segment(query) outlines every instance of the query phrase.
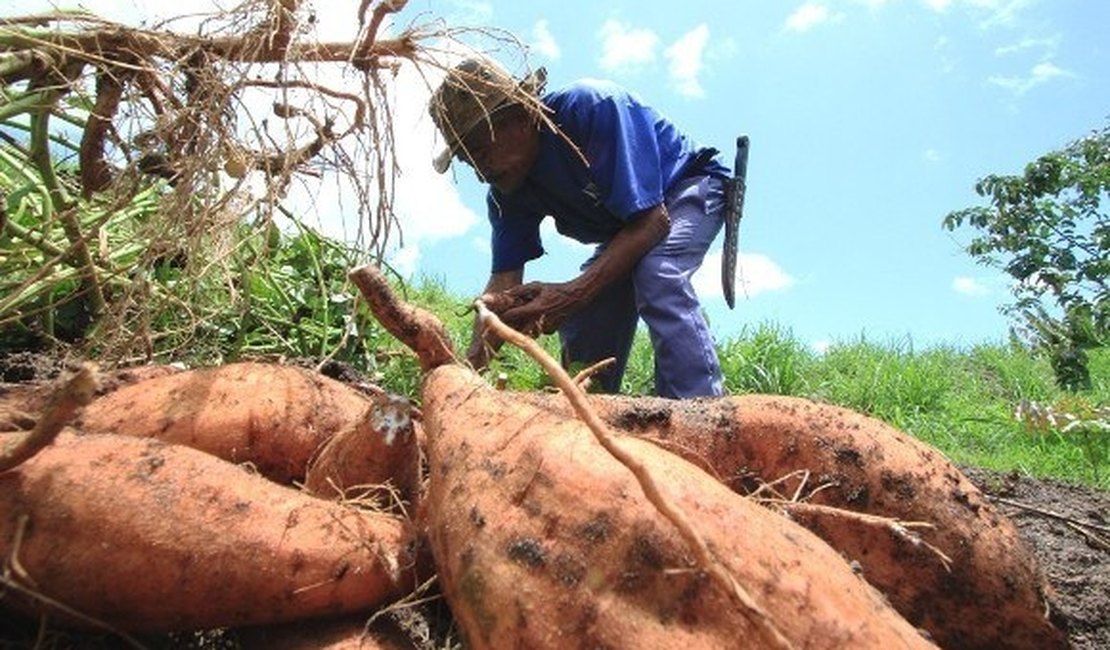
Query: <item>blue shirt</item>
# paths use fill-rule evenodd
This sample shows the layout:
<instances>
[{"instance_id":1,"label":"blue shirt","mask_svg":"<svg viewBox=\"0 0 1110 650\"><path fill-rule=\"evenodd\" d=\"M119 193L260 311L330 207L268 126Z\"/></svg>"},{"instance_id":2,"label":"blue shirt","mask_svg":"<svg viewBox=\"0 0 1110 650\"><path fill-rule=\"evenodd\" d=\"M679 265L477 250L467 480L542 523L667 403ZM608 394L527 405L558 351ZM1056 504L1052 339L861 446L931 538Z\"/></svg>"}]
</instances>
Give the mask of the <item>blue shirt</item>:
<instances>
[{"instance_id":1,"label":"blue shirt","mask_svg":"<svg viewBox=\"0 0 1110 650\"><path fill-rule=\"evenodd\" d=\"M539 231L540 221L551 215L559 233L584 243L602 243L612 238L634 214L662 203L666 191L677 181L695 174L729 175L728 169L715 158L713 150L697 146L665 118L619 86L606 81L584 80L544 95L541 100L551 111L549 117L563 133L542 127L537 158L523 186L511 194L504 194L491 187L487 195L488 213L492 228L492 272L520 269L527 262L544 254ZM577 151L566 141L568 137L577 147Z\"/></svg>"}]
</instances>

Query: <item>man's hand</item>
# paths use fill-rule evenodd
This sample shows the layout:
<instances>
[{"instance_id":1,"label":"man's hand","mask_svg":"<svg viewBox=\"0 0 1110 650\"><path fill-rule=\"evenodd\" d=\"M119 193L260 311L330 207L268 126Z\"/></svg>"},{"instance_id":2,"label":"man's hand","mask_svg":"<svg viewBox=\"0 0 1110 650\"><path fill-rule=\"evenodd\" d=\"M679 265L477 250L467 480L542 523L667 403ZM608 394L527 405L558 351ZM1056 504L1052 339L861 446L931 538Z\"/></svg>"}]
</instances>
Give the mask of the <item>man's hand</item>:
<instances>
[{"instance_id":1,"label":"man's hand","mask_svg":"<svg viewBox=\"0 0 1110 650\"><path fill-rule=\"evenodd\" d=\"M486 367L494 353L499 349L503 341L491 332L486 331L476 314L470 345L467 352L468 361L475 370L480 371ZM507 289L521 286L523 275L523 268L492 274L480 299L485 303L487 308L499 314L512 305L499 298Z\"/></svg>"},{"instance_id":2,"label":"man's hand","mask_svg":"<svg viewBox=\"0 0 1110 650\"><path fill-rule=\"evenodd\" d=\"M645 253L665 237L671 226L665 206L660 204L639 213L626 224L609 243L604 250L579 277L564 283L550 283L534 282L522 285L523 271L514 272L515 286L507 282L488 285L482 301L509 326L530 336L555 332L573 314L593 299L607 286L630 273Z\"/></svg>"},{"instance_id":3,"label":"man's hand","mask_svg":"<svg viewBox=\"0 0 1110 650\"><path fill-rule=\"evenodd\" d=\"M574 281L565 283L553 283L533 282L492 295L487 305L509 326L530 336L554 333L569 316L582 306L585 296Z\"/></svg>"}]
</instances>

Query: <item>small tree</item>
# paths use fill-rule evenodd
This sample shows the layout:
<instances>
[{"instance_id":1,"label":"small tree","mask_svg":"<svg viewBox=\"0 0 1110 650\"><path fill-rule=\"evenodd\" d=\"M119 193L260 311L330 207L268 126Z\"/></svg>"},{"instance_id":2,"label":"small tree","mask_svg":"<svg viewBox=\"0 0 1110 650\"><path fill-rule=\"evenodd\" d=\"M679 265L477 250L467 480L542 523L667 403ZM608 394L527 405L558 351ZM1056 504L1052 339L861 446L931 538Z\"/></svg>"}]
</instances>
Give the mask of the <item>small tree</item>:
<instances>
[{"instance_id":1,"label":"small tree","mask_svg":"<svg viewBox=\"0 0 1110 650\"><path fill-rule=\"evenodd\" d=\"M976 193L990 200L990 206L971 207L949 213L943 223L950 231L966 224L980 231L967 247L967 251L980 262L1001 268L1016 280L1012 288L1017 302L1004 309L1018 320L1016 331L1049 351L1058 383L1067 388L1077 388L1090 385L1085 350L1110 342L1110 219L1105 208L1110 192L1110 127L1106 127L1055 152L1047 153L1028 165L1021 176L990 175L977 181Z\"/></svg>"}]
</instances>

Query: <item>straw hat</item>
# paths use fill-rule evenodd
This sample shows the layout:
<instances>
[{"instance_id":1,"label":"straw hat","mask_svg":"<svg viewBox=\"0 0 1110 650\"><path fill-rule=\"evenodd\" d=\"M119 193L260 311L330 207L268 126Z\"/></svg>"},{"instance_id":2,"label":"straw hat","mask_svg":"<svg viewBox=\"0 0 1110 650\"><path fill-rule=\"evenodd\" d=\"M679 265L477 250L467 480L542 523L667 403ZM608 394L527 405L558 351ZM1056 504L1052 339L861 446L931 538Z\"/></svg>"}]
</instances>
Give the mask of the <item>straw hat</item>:
<instances>
[{"instance_id":1,"label":"straw hat","mask_svg":"<svg viewBox=\"0 0 1110 650\"><path fill-rule=\"evenodd\" d=\"M546 82L546 72L542 67L518 81L495 63L486 59L471 58L463 61L450 71L444 81L434 93L429 101L428 109L433 121L448 144L433 160L433 166L439 174L446 171L466 136L483 121L489 121L496 112L513 105L523 105L535 109L538 105L537 96L542 90Z\"/></svg>"}]
</instances>

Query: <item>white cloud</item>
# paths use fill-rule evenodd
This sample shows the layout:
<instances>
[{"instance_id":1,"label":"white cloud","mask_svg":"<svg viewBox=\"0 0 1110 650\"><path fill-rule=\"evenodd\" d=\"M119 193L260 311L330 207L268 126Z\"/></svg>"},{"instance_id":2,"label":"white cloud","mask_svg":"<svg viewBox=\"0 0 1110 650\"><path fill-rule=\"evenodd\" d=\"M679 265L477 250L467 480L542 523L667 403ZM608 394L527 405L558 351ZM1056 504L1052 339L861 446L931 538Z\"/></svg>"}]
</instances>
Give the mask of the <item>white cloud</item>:
<instances>
[{"instance_id":1,"label":"white cloud","mask_svg":"<svg viewBox=\"0 0 1110 650\"><path fill-rule=\"evenodd\" d=\"M389 257L390 266L395 270L403 277L412 277L415 273L418 267L421 253L418 245L405 245L395 250Z\"/></svg>"},{"instance_id":2,"label":"white cloud","mask_svg":"<svg viewBox=\"0 0 1110 650\"><path fill-rule=\"evenodd\" d=\"M1018 42L1013 44L996 48L995 53L998 56L1003 56L1011 54L1018 53L1032 49L1039 49L1047 55L1050 55L1056 52L1060 43L1061 38L1058 34L1057 36L1042 38L1025 38Z\"/></svg>"},{"instance_id":3,"label":"white cloud","mask_svg":"<svg viewBox=\"0 0 1110 650\"><path fill-rule=\"evenodd\" d=\"M1071 72L1063 69L1048 61L1034 65L1027 76L993 76L988 79L989 83L1010 91L1014 94L1019 96L1024 94L1036 87L1055 79L1075 76Z\"/></svg>"},{"instance_id":4,"label":"white cloud","mask_svg":"<svg viewBox=\"0 0 1110 650\"><path fill-rule=\"evenodd\" d=\"M964 276L954 278L952 284L952 288L955 292L966 296L975 297L984 296L990 294L990 289L985 283L978 279Z\"/></svg>"},{"instance_id":5,"label":"white cloud","mask_svg":"<svg viewBox=\"0 0 1110 650\"><path fill-rule=\"evenodd\" d=\"M558 60L561 56L561 50L553 35L550 30L547 19L541 19L533 26L532 33L531 47L536 51L550 60Z\"/></svg>"},{"instance_id":6,"label":"white cloud","mask_svg":"<svg viewBox=\"0 0 1110 650\"><path fill-rule=\"evenodd\" d=\"M603 24L599 31L603 52L599 63L603 70L612 71L649 63L655 59L655 50L660 39L652 30L631 28L611 18Z\"/></svg>"},{"instance_id":7,"label":"white cloud","mask_svg":"<svg viewBox=\"0 0 1110 650\"><path fill-rule=\"evenodd\" d=\"M736 292L738 298L753 298L762 293L787 289L795 283L795 279L784 271L770 258L761 254L740 254L738 261ZM695 290L701 298L718 298L724 296L721 284L721 252L707 254L701 267L695 274L692 279Z\"/></svg>"},{"instance_id":8,"label":"white cloud","mask_svg":"<svg viewBox=\"0 0 1110 650\"><path fill-rule=\"evenodd\" d=\"M452 14L460 17L459 20L452 20L451 22L470 24L488 24L492 19L494 15L494 10L491 2L484 0L453 0L448 4L453 5Z\"/></svg>"},{"instance_id":9,"label":"white cloud","mask_svg":"<svg viewBox=\"0 0 1110 650\"><path fill-rule=\"evenodd\" d=\"M555 225L554 219L546 218L541 221L540 228L541 240L547 245L553 244L557 242L575 253L590 254L595 250L597 245L592 243L583 243L559 233Z\"/></svg>"},{"instance_id":10,"label":"white cloud","mask_svg":"<svg viewBox=\"0 0 1110 650\"><path fill-rule=\"evenodd\" d=\"M1072 76L1072 73L1057 66L1050 62L1043 62L1034 66L1031 73L1031 78L1041 82L1062 76Z\"/></svg>"},{"instance_id":11,"label":"white cloud","mask_svg":"<svg viewBox=\"0 0 1110 650\"><path fill-rule=\"evenodd\" d=\"M794 11L787 19L785 23L786 31L805 32L820 24L827 22L830 18L830 13L828 7L823 4L816 2L806 2Z\"/></svg>"},{"instance_id":12,"label":"white cloud","mask_svg":"<svg viewBox=\"0 0 1110 650\"><path fill-rule=\"evenodd\" d=\"M990 28L996 26L1011 26L1016 22L1019 13L1029 4L1031 0L968 0L969 4L978 9L988 11L988 16L980 24L980 28Z\"/></svg>"},{"instance_id":13,"label":"white cloud","mask_svg":"<svg viewBox=\"0 0 1110 650\"><path fill-rule=\"evenodd\" d=\"M933 11L940 13L945 12L952 4L954 0L924 0L924 4Z\"/></svg>"},{"instance_id":14,"label":"white cloud","mask_svg":"<svg viewBox=\"0 0 1110 650\"><path fill-rule=\"evenodd\" d=\"M951 52L954 52L949 39L946 35L941 35L934 44L934 51L939 55L940 68L940 72L944 74L950 73L955 69L957 61Z\"/></svg>"},{"instance_id":15,"label":"white cloud","mask_svg":"<svg viewBox=\"0 0 1110 650\"><path fill-rule=\"evenodd\" d=\"M683 36L671 46L665 50L664 55L669 61L669 70L671 78L679 93L687 97L700 98L704 96L704 90L699 80L699 75L703 68L703 59L705 48L709 38L709 27L703 23Z\"/></svg>"},{"instance_id":16,"label":"white cloud","mask_svg":"<svg viewBox=\"0 0 1110 650\"><path fill-rule=\"evenodd\" d=\"M938 150L930 148L924 152L923 156L926 162L935 164L940 162L942 160L942 156Z\"/></svg>"},{"instance_id":17,"label":"white cloud","mask_svg":"<svg viewBox=\"0 0 1110 650\"><path fill-rule=\"evenodd\" d=\"M395 84L396 99L393 114L398 168L402 170L393 192L396 212L400 221L406 245L417 247L423 241L431 241L463 235L478 223L478 215L463 203L453 182L452 173L469 173L467 169L457 167L443 175L437 174L432 167L431 158L443 144L426 110L428 91L425 83L411 66L403 66Z\"/></svg>"}]
</instances>

